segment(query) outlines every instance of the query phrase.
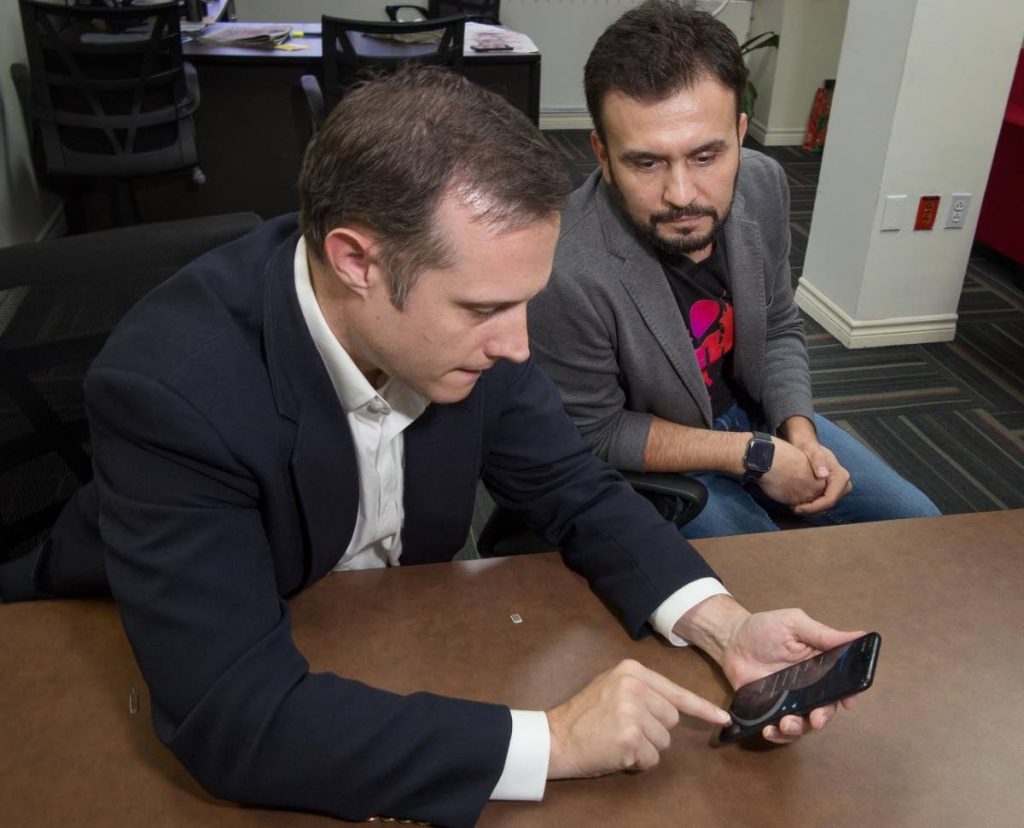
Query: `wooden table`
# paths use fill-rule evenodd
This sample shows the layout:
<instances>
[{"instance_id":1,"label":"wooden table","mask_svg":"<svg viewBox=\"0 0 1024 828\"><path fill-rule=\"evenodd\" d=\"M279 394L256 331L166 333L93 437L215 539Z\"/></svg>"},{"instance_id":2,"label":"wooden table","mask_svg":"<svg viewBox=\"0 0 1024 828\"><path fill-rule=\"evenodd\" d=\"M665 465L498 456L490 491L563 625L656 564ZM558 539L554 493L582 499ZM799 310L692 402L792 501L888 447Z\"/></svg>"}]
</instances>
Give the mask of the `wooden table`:
<instances>
[{"instance_id":1,"label":"wooden table","mask_svg":"<svg viewBox=\"0 0 1024 828\"><path fill-rule=\"evenodd\" d=\"M482 826L851 826L1020 826L1024 820L1022 688L1024 684L1024 510L708 540L697 544L739 599L752 609L796 605L835 627L877 629L884 638L875 686L830 725L828 733L809 737L793 747L761 753L708 746L709 726L682 723L659 768L647 773L550 784L541 804L492 803L483 813ZM696 651L677 651L655 638L631 641L582 581L552 555L332 575L292 602L297 643L316 670L346 669L348 675L397 691L427 690L537 709L553 705L582 686L591 676L630 655L721 704L730 693L711 664ZM246 809L208 797L152 734L147 694L111 604L70 601L0 606L0 710L0 811L5 825L90 825L201 826L338 824L322 816Z\"/></svg>"}]
</instances>

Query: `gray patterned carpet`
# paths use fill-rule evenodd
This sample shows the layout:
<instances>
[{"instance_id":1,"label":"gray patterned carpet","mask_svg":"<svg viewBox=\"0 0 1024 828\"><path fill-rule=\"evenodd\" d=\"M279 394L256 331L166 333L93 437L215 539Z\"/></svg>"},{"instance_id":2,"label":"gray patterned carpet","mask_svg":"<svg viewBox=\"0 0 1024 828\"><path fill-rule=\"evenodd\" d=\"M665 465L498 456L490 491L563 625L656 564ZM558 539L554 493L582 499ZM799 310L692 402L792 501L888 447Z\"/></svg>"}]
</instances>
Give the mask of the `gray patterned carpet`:
<instances>
[{"instance_id":1,"label":"gray patterned carpet","mask_svg":"<svg viewBox=\"0 0 1024 828\"><path fill-rule=\"evenodd\" d=\"M969 262L960 304L956 339L948 343L847 350L809 318L805 317L816 408L863 441L903 475L918 484L946 514L1024 507L1024 270L976 250ZM794 285L801 275L821 159L796 147L762 147L748 138L747 144L776 158L786 169L791 189L792 258ZM586 131L550 131L546 134L563 154L577 184L595 167Z\"/></svg>"}]
</instances>

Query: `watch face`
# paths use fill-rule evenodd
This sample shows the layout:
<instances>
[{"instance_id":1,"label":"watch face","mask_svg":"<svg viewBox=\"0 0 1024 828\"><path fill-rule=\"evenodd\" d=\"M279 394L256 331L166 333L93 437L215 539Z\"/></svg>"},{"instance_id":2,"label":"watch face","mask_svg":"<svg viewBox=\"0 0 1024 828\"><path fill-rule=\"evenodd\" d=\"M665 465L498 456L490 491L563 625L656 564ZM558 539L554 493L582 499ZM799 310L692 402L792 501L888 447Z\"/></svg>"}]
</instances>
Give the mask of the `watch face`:
<instances>
[{"instance_id":1,"label":"watch face","mask_svg":"<svg viewBox=\"0 0 1024 828\"><path fill-rule=\"evenodd\" d=\"M755 438L749 442L745 462L747 469L754 472L763 473L770 471L774 455L774 445L770 440L766 440Z\"/></svg>"}]
</instances>

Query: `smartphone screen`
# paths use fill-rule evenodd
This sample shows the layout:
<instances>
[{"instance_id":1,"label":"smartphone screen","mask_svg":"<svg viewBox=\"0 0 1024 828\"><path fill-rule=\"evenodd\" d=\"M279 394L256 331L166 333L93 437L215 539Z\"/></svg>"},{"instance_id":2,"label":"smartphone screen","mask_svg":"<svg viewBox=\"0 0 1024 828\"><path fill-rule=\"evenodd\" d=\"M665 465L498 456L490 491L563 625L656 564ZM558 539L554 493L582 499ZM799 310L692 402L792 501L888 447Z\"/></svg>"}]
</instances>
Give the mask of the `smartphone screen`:
<instances>
[{"instance_id":1,"label":"smartphone screen","mask_svg":"<svg viewBox=\"0 0 1024 828\"><path fill-rule=\"evenodd\" d=\"M873 680L881 639L877 633L870 633L857 639L739 688L729 709L733 722L722 730L719 739L724 743L739 741L759 733L765 726L776 723L785 715L805 715L815 708L832 703L867 689Z\"/></svg>"}]
</instances>

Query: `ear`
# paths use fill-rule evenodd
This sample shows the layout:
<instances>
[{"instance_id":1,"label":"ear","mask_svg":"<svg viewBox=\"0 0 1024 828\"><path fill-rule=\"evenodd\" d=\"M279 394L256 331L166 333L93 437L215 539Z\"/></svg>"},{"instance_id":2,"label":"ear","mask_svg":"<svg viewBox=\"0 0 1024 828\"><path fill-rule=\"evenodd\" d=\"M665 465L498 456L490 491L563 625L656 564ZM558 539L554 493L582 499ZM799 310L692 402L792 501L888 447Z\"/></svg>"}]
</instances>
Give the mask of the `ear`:
<instances>
[{"instance_id":1,"label":"ear","mask_svg":"<svg viewBox=\"0 0 1024 828\"><path fill-rule=\"evenodd\" d=\"M747 113L741 113L738 120L738 142L740 146L742 146L747 132L749 121Z\"/></svg>"},{"instance_id":2,"label":"ear","mask_svg":"<svg viewBox=\"0 0 1024 828\"><path fill-rule=\"evenodd\" d=\"M348 227L337 227L330 231L324 241L324 257L333 276L346 287L358 293L364 293L374 286L379 276L379 269L375 253L376 242L372 235L361 230Z\"/></svg>"},{"instance_id":3,"label":"ear","mask_svg":"<svg viewBox=\"0 0 1024 828\"><path fill-rule=\"evenodd\" d=\"M612 178L610 170L610 164L608 152L596 129L593 129L590 135L590 141L596 159L601 168L605 180L610 182Z\"/></svg>"}]
</instances>

